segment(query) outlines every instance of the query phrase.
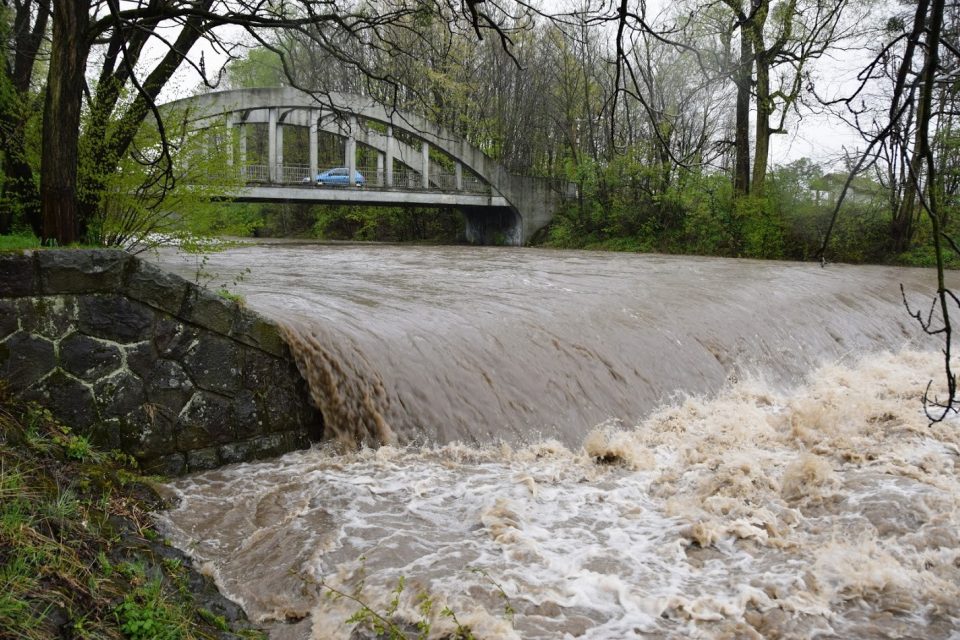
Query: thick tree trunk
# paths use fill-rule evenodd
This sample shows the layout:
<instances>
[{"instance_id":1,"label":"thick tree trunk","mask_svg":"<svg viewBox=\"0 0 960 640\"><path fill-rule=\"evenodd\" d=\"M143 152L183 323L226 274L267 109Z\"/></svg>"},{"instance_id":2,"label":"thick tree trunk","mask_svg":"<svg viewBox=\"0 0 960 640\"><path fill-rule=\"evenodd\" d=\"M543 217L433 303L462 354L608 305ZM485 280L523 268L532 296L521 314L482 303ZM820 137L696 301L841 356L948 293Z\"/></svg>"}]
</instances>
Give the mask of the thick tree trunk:
<instances>
[{"instance_id":1,"label":"thick tree trunk","mask_svg":"<svg viewBox=\"0 0 960 640\"><path fill-rule=\"evenodd\" d=\"M764 55L758 55L756 61L756 76L757 112L755 130L755 149L753 161L752 184L752 191L758 193L763 190L768 167L771 130L769 125L771 113L771 108L769 86L769 66Z\"/></svg>"},{"instance_id":2,"label":"thick tree trunk","mask_svg":"<svg viewBox=\"0 0 960 640\"><path fill-rule=\"evenodd\" d=\"M735 80L737 91L736 107L734 193L737 196L747 195L750 191L750 119L751 87L753 60L753 52L750 39L746 32L749 27L741 23L740 30L740 61Z\"/></svg>"},{"instance_id":3,"label":"thick tree trunk","mask_svg":"<svg viewBox=\"0 0 960 640\"><path fill-rule=\"evenodd\" d=\"M89 19L89 3L78 0L54 0L53 27L42 140L41 185L42 238L46 241L52 240L61 246L76 242L78 231L76 185L78 158L78 148L82 94L87 56L89 50L86 35Z\"/></svg>"}]
</instances>

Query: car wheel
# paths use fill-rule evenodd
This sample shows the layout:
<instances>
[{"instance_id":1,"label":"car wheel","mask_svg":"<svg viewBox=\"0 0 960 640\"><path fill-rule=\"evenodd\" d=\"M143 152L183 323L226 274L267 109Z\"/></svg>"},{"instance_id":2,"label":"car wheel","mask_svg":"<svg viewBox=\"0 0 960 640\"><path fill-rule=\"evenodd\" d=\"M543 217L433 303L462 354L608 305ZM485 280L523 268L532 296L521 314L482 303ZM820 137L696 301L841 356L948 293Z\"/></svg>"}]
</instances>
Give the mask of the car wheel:
<instances>
[{"instance_id":1,"label":"car wheel","mask_svg":"<svg viewBox=\"0 0 960 640\"><path fill-rule=\"evenodd\" d=\"M317 186L324 186L324 182L322 181L317 181Z\"/></svg>"},{"instance_id":2,"label":"car wheel","mask_svg":"<svg viewBox=\"0 0 960 640\"><path fill-rule=\"evenodd\" d=\"M363 186L363 183L358 181L355 186L359 188Z\"/></svg>"}]
</instances>

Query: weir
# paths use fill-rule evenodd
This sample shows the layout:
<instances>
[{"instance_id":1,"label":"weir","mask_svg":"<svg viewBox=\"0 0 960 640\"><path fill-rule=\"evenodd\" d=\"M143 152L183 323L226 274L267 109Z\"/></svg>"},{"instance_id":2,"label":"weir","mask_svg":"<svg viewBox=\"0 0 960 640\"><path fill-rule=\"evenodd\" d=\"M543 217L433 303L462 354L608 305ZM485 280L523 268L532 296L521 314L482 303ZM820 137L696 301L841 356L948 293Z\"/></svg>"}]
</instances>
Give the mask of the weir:
<instances>
[{"instance_id":1,"label":"weir","mask_svg":"<svg viewBox=\"0 0 960 640\"><path fill-rule=\"evenodd\" d=\"M595 424L613 420L631 426L657 407L683 395L715 392L731 381L754 375L776 385L792 384L824 362L852 361L867 353L903 347L923 336L901 305L900 282L918 305L925 305L934 280L925 270L733 260L456 247L434 248L286 243L238 248L209 256L209 268L226 281L240 277L238 288L250 305L282 323L301 372L311 385L315 405L321 409L328 434L352 443L527 441L551 437L575 447ZM160 264L183 273L192 267L166 252Z\"/></svg>"}]
</instances>

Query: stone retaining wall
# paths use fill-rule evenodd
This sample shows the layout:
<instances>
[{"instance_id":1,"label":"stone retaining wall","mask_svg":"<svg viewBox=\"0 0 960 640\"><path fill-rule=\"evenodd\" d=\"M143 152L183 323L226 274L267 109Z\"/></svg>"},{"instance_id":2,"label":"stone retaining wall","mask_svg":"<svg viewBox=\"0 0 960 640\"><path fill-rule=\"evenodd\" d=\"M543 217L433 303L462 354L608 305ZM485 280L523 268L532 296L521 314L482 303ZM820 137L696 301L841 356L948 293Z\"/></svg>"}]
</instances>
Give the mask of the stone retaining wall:
<instances>
[{"instance_id":1,"label":"stone retaining wall","mask_svg":"<svg viewBox=\"0 0 960 640\"><path fill-rule=\"evenodd\" d=\"M173 475L273 455L304 447L322 434L321 416L309 405L307 388L275 326L256 313L118 250L40 250L29 252L0 254L0 376L22 397L48 407L64 423L103 446L117 448L135 456L148 470Z\"/></svg>"}]
</instances>

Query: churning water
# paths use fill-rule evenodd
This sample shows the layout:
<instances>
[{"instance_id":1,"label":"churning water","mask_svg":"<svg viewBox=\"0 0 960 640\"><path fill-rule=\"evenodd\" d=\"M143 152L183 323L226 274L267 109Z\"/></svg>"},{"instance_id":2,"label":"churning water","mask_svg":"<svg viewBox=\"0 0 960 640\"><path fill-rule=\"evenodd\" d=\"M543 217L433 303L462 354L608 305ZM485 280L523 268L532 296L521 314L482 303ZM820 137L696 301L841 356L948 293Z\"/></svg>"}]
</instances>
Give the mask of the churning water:
<instances>
[{"instance_id":1,"label":"churning water","mask_svg":"<svg viewBox=\"0 0 960 640\"><path fill-rule=\"evenodd\" d=\"M178 508L160 516L171 539L194 557L253 618L268 624L273 638L350 638L356 597L381 614L396 606L396 620L431 625L430 637L443 637L462 624L480 638L806 638L960 638L960 436L960 423L927 426L918 398L940 367L936 352L900 349L919 336L900 303L900 282L920 305L932 275L922 271L662 257L495 249L288 245L247 247L215 255L203 269L229 285L245 266L253 271L235 286L253 307L286 322L302 368L317 393L337 399L320 403L329 433L341 440L394 443L345 455L323 447L260 464L239 465L178 480L169 487L181 499ZM165 254L162 261L192 278L193 264Z\"/></svg>"}]
</instances>

